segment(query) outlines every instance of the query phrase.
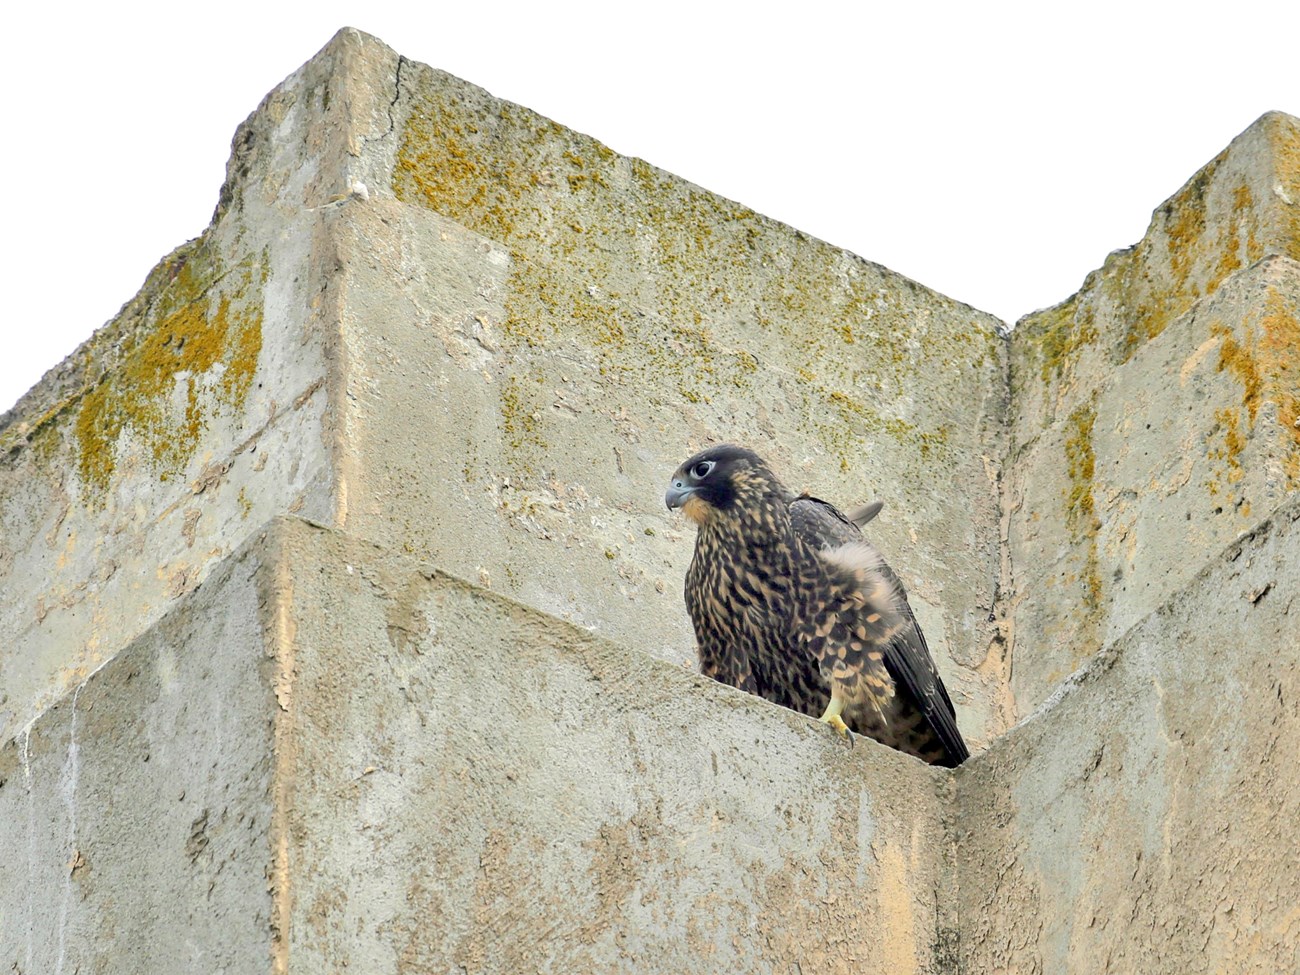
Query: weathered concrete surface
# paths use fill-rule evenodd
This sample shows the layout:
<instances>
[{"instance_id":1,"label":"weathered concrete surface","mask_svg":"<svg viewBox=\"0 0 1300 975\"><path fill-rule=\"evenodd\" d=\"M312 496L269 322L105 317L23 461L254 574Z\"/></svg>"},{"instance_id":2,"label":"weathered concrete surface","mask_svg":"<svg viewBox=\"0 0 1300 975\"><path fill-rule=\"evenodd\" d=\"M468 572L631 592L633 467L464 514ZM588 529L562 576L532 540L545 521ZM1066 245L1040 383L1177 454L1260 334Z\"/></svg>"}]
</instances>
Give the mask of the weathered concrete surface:
<instances>
[{"instance_id":1,"label":"weathered concrete surface","mask_svg":"<svg viewBox=\"0 0 1300 975\"><path fill-rule=\"evenodd\" d=\"M426 572L346 536L290 523L283 528L281 558L291 568L279 593L293 630L292 753L294 802L288 820L288 872L293 884L290 958L304 970L431 971L784 971L941 970L950 937L935 913L946 852L942 811L948 776L873 743L849 751L815 722L605 641L441 573Z\"/></svg>"},{"instance_id":2,"label":"weathered concrete surface","mask_svg":"<svg viewBox=\"0 0 1300 975\"><path fill-rule=\"evenodd\" d=\"M1080 290L1062 304L1029 315L1017 323L1012 346L1013 448L1018 450L1043 430L1085 404L1096 386L1202 299L1210 297L1233 273L1274 255L1300 260L1300 119L1272 111L1256 121L1155 211L1147 233L1137 245L1111 253L1101 268L1089 274Z\"/></svg>"},{"instance_id":3,"label":"weathered concrete surface","mask_svg":"<svg viewBox=\"0 0 1300 975\"><path fill-rule=\"evenodd\" d=\"M1008 353L992 319L396 54L371 37L345 30L241 126L213 228L163 261L124 312L0 422L0 741L0 961L25 972L98 965L105 970L350 970L1145 971L1293 970L1296 963L1297 655L1300 326L1300 152L1295 119L1267 115L1159 210L1145 241L1111 258L1070 302L1022 322ZM871 529L906 581L973 745L988 744L1018 715L1037 714L953 776L864 742L850 754L813 722L695 677L680 587L692 535L660 508L664 477L690 449L724 436L762 448L794 485L843 502L882 497L889 506ZM349 534L289 521L257 528L281 513L302 513ZM520 603L425 567L429 561L519 598Z\"/></svg>"},{"instance_id":4,"label":"weathered concrete surface","mask_svg":"<svg viewBox=\"0 0 1300 975\"><path fill-rule=\"evenodd\" d=\"M328 520L334 513L333 429L327 408L332 341L319 310L319 295L330 269L321 212L310 209L347 177L336 172L344 152L335 144L342 107L324 108L321 92L339 70L339 51L325 51L269 96L255 117L276 130L278 140L258 147L256 182L249 182L246 130L240 130L219 217L203 236L166 257L150 275L139 295L0 421L0 732L7 737L155 621L266 519L288 511Z\"/></svg>"},{"instance_id":5,"label":"weathered concrete surface","mask_svg":"<svg viewBox=\"0 0 1300 975\"><path fill-rule=\"evenodd\" d=\"M350 377L346 416L347 529L367 536L396 538L451 569L613 638L676 662L693 662L695 649L679 591L694 534L662 508L666 475L704 442L732 439L759 448L791 482L846 503L881 496L888 504L874 532L906 581L963 715L963 729L978 743L997 730L1002 654L988 621L998 569L995 471L1003 451L1005 346L994 319L637 161L447 75L393 56L390 86L379 94L393 132L382 144L391 157L389 184L366 205L342 208L336 218L342 327Z\"/></svg>"},{"instance_id":6,"label":"weathered concrete surface","mask_svg":"<svg viewBox=\"0 0 1300 975\"><path fill-rule=\"evenodd\" d=\"M952 960L955 920L940 912L949 857L944 814L951 776L865 740L851 750L820 724L598 637L361 540L285 519L233 557L169 615L1 752L0 820L0 906L5 962L24 972L63 970L194 971L629 971L945 971Z\"/></svg>"},{"instance_id":7,"label":"weathered concrete surface","mask_svg":"<svg viewBox=\"0 0 1300 975\"><path fill-rule=\"evenodd\" d=\"M666 475L703 442L730 438L759 448L793 484L846 504L881 497L887 506L871 531L906 583L970 738L977 745L1008 724L1004 651L990 617L999 571L996 473L1005 449L1005 344L994 319L454 79L400 57L373 37L347 30L277 89L240 129L213 228L156 273L140 298L12 413L4 430L0 629L17 635L0 666L5 726L15 728L151 622L266 517L295 511L423 556L553 613L677 663L693 660L693 643L680 592L692 536L661 504Z\"/></svg>"},{"instance_id":8,"label":"weathered concrete surface","mask_svg":"<svg viewBox=\"0 0 1300 975\"><path fill-rule=\"evenodd\" d=\"M0 970L27 975L61 972L267 972L271 899L267 886L273 804L273 660L265 654L259 559L246 553L232 558L211 574L201 590L176 603L173 612L47 710L33 724L0 747Z\"/></svg>"},{"instance_id":9,"label":"weathered concrete surface","mask_svg":"<svg viewBox=\"0 0 1300 975\"><path fill-rule=\"evenodd\" d=\"M1010 586L1005 607L1012 645L1011 689L1019 716L1029 713L1070 672L1178 591L1230 540L1260 524L1300 485L1300 262L1300 122L1275 112L1262 118L1157 211L1147 235L1138 246L1112 255L1068 303L1023 319L1011 337L1011 458L1004 480Z\"/></svg>"},{"instance_id":10,"label":"weathered concrete surface","mask_svg":"<svg viewBox=\"0 0 1300 975\"><path fill-rule=\"evenodd\" d=\"M1194 581L1072 678L1041 713L1013 730L958 770L956 856L963 971L1019 973L1182 972L1300 972L1300 769L1300 504L1294 502L1214 559Z\"/></svg>"}]
</instances>

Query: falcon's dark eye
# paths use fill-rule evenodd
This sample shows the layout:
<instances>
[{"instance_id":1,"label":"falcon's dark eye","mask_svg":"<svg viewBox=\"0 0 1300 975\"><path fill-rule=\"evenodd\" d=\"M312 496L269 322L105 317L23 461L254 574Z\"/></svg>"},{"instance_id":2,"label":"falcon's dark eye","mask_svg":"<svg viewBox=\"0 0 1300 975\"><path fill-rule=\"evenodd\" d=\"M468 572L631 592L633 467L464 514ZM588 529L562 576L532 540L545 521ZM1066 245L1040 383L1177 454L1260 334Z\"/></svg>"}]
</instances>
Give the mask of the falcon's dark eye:
<instances>
[{"instance_id":1,"label":"falcon's dark eye","mask_svg":"<svg viewBox=\"0 0 1300 975\"><path fill-rule=\"evenodd\" d=\"M714 462L710 461L701 461L692 468L692 473L695 478L700 479L704 479L714 468Z\"/></svg>"}]
</instances>

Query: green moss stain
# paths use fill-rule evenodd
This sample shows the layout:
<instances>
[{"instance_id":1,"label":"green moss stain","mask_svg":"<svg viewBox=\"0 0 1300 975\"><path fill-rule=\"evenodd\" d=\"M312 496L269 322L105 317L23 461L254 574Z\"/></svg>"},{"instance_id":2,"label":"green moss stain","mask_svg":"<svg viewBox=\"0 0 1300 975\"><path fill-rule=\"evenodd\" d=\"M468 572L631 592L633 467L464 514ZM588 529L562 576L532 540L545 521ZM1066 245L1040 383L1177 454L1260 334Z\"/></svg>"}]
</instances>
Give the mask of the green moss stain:
<instances>
[{"instance_id":1,"label":"green moss stain","mask_svg":"<svg viewBox=\"0 0 1300 975\"><path fill-rule=\"evenodd\" d=\"M1082 580L1084 599L1091 618L1100 610L1102 588L1097 550L1097 535L1101 526L1096 511L1094 484L1096 459L1093 444L1093 433L1096 417L1095 406L1090 402L1075 409L1068 417L1064 447L1068 480L1065 496L1066 524L1074 543L1086 545L1085 565Z\"/></svg>"},{"instance_id":2,"label":"green moss stain","mask_svg":"<svg viewBox=\"0 0 1300 975\"><path fill-rule=\"evenodd\" d=\"M144 323L131 332L119 363L97 378L81 398L73 428L77 449L77 467L84 492L92 497L108 489L116 468L119 440L128 431L144 445L160 480L180 475L192 457L214 410L239 411L251 386L262 344L261 291L265 272L248 262L224 276L203 247L177 270L173 279L161 290Z\"/></svg>"},{"instance_id":3,"label":"green moss stain","mask_svg":"<svg viewBox=\"0 0 1300 975\"><path fill-rule=\"evenodd\" d=\"M1068 418L1064 445L1069 483L1066 501L1066 523L1076 541L1097 530L1093 485L1095 473L1095 454L1092 442L1092 436L1096 417L1095 408L1089 403L1074 410Z\"/></svg>"},{"instance_id":4,"label":"green moss stain","mask_svg":"<svg viewBox=\"0 0 1300 975\"><path fill-rule=\"evenodd\" d=\"M1059 380L1077 359L1082 349L1095 343L1099 337L1092 308L1077 295L1067 302L1039 313L1035 318L1032 329L1027 332L1027 339L1034 351L1039 367L1040 378L1044 382Z\"/></svg>"},{"instance_id":5,"label":"green moss stain","mask_svg":"<svg viewBox=\"0 0 1300 975\"><path fill-rule=\"evenodd\" d=\"M974 321L968 334L944 334L943 341L927 341L927 323L901 313L898 301L863 264L812 238L771 233L765 221L751 210L711 194L529 112L435 80L421 88L404 127L392 184L398 199L430 208L509 249L512 261L502 328L505 354L575 342L596 357L602 383L676 397L677 404L709 403L719 396L744 396L778 381L765 350L776 346L791 383L803 364L824 377L807 395L832 409L826 418L808 414L803 428L846 462L864 450L871 435L895 437L925 455L947 450L949 431L874 415L869 404L909 398L916 373L954 374L973 360L980 366L999 354L994 330ZM524 442L517 425L504 429L513 407L503 401L502 423L507 443ZM829 418L848 414L850 430L837 429Z\"/></svg>"}]
</instances>

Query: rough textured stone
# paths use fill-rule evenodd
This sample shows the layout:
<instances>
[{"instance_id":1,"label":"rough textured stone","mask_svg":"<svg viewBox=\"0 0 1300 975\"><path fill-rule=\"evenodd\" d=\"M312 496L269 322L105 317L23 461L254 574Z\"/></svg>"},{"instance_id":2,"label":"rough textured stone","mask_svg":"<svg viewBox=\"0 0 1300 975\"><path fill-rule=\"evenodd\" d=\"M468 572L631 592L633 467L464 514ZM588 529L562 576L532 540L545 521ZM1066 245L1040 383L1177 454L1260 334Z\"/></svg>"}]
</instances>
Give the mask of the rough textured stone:
<instances>
[{"instance_id":1,"label":"rough textured stone","mask_svg":"<svg viewBox=\"0 0 1300 975\"><path fill-rule=\"evenodd\" d=\"M788 971L795 963L815 971L927 970L934 959L947 775L872 743L849 750L821 725L642 654L631 652L452 577L391 558L354 539L290 523L280 556L290 568L280 594L293 633L292 754L294 802L287 823L292 912L290 958L304 970L431 971Z\"/></svg>"},{"instance_id":2,"label":"rough textured stone","mask_svg":"<svg viewBox=\"0 0 1300 975\"><path fill-rule=\"evenodd\" d=\"M1114 253L1069 301L1021 320L1011 339L1011 457L1005 479L1010 590L1003 611L1010 623L1014 712L1023 717L1049 695L1059 681L1177 591L1229 540L1262 523L1300 483L1300 123L1290 116L1274 113L1263 116L1156 211L1146 237L1132 248Z\"/></svg>"},{"instance_id":3,"label":"rough textured stone","mask_svg":"<svg viewBox=\"0 0 1300 975\"><path fill-rule=\"evenodd\" d=\"M1212 560L1191 583L1072 678L1041 713L1013 730L958 771L956 843L963 972L1278 972L1300 971L1300 867L1295 828L1300 821L1300 781L1294 760L1300 746L1300 507L1295 502Z\"/></svg>"},{"instance_id":4,"label":"rough textured stone","mask_svg":"<svg viewBox=\"0 0 1300 975\"><path fill-rule=\"evenodd\" d=\"M707 440L735 440L758 448L796 485L848 504L880 496L887 506L873 532L900 570L963 712L964 729L978 742L997 728L998 648L988 665L997 557L995 468L1002 451L1004 345L995 320L838 249L808 237L435 70L393 58L390 191L336 216L342 327L349 365L347 529L372 537L396 537L449 568L587 627L675 662L693 662L693 638L682 607L681 584L693 534L661 505L667 474Z\"/></svg>"},{"instance_id":5,"label":"rough textured stone","mask_svg":"<svg viewBox=\"0 0 1300 975\"><path fill-rule=\"evenodd\" d=\"M0 731L11 734L155 621L266 520L286 510L329 520L334 510L333 432L327 407L331 354L317 302L329 269L320 213L303 206L302 197L324 182L336 159L323 154L337 120L298 100L299 92L316 91L338 72L338 51L325 51L267 98L257 116L276 126L280 141L263 152L254 185L237 150L230 178L245 206L160 262L137 297L71 357L72 366L55 371L18 403L0 425L0 594Z\"/></svg>"},{"instance_id":6,"label":"rough textured stone","mask_svg":"<svg viewBox=\"0 0 1300 975\"><path fill-rule=\"evenodd\" d=\"M978 744L1006 725L1002 644L989 620L999 571L996 474L1003 452L1005 343L990 317L443 74L402 58L374 38L348 30L274 92L240 129L213 228L157 270L142 296L79 353L81 384L54 376L10 415L0 487L6 536L0 576L40 582L4 588L0 621L19 647L4 663L6 727L14 728L154 619L267 516L295 511L423 556L553 613L677 663L693 660L693 641L680 592L692 534L661 505L667 475L706 440L737 440L761 450L793 484L847 505L878 497L887 505L871 531L906 583L971 740Z\"/></svg>"},{"instance_id":7,"label":"rough textured stone","mask_svg":"<svg viewBox=\"0 0 1300 975\"><path fill-rule=\"evenodd\" d=\"M1300 260L1300 119L1273 111L1261 117L1154 212L1148 231L1139 244L1111 253L1101 268L1089 274L1079 292L1061 304L1029 315L1016 324L1011 361L1012 387L1016 408L1012 425L1012 448L1018 450L1044 429L1086 403L1095 387L1198 302L1209 297L1234 273L1273 255Z\"/></svg>"}]
</instances>

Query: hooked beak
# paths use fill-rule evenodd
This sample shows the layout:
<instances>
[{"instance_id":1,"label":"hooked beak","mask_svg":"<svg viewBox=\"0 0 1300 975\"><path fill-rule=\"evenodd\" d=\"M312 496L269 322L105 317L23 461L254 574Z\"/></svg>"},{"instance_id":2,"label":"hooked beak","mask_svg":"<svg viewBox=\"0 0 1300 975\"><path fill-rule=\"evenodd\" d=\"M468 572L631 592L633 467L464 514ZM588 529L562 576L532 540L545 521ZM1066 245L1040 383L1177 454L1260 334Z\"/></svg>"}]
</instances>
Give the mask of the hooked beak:
<instances>
[{"instance_id":1,"label":"hooked beak","mask_svg":"<svg viewBox=\"0 0 1300 975\"><path fill-rule=\"evenodd\" d=\"M696 488L686 485L682 479L673 479L665 495L665 502L668 509L681 508L690 496L695 493Z\"/></svg>"}]
</instances>

